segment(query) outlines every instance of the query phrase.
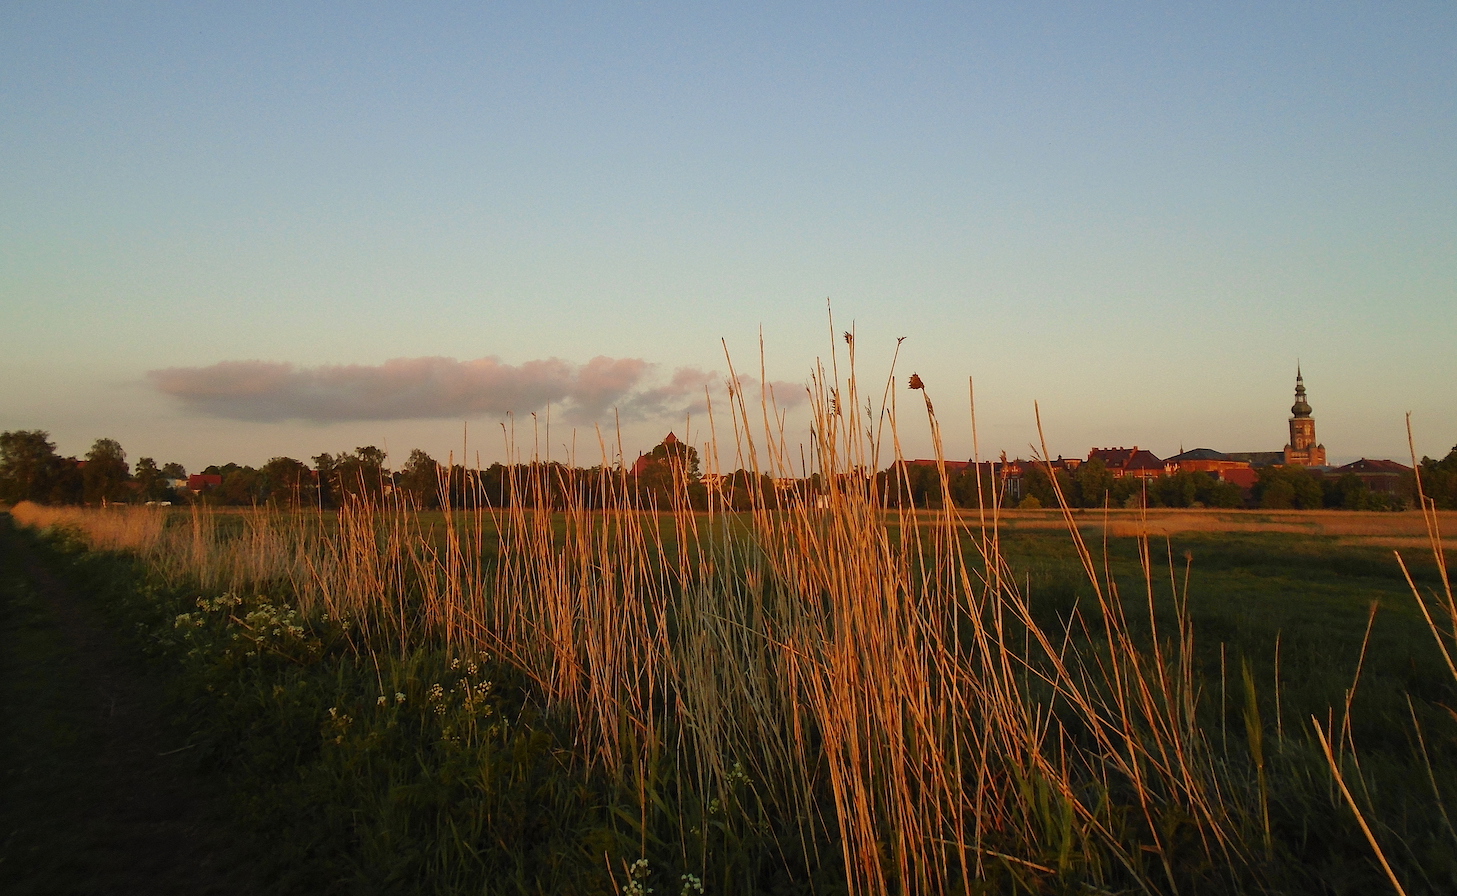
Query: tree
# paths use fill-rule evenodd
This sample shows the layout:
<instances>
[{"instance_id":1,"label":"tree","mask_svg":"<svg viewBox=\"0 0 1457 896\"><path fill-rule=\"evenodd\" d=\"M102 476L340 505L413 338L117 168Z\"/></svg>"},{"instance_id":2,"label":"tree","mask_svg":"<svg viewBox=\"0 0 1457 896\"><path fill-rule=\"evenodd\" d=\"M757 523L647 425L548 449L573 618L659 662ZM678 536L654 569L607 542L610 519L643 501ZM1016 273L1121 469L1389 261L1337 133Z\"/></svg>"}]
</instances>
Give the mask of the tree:
<instances>
[{"instance_id":1,"label":"tree","mask_svg":"<svg viewBox=\"0 0 1457 896\"><path fill-rule=\"evenodd\" d=\"M886 501L892 506L909 506L917 508L939 509L945 504L939 470L936 466L898 461L883 473Z\"/></svg>"},{"instance_id":2,"label":"tree","mask_svg":"<svg viewBox=\"0 0 1457 896\"><path fill-rule=\"evenodd\" d=\"M1074 479L1076 485L1077 503L1083 507L1103 507L1111 501L1116 485L1115 477L1108 471L1105 462L1100 458L1095 457L1080 466Z\"/></svg>"},{"instance_id":3,"label":"tree","mask_svg":"<svg viewBox=\"0 0 1457 896\"><path fill-rule=\"evenodd\" d=\"M386 456L382 450L374 446L357 447L354 453L344 453L334 460L331 484L337 488L336 502L346 495L379 497L385 472L384 463Z\"/></svg>"},{"instance_id":4,"label":"tree","mask_svg":"<svg viewBox=\"0 0 1457 896\"><path fill-rule=\"evenodd\" d=\"M1160 476L1148 484L1149 506L1188 507L1203 503L1200 499L1201 490L1206 492L1213 479L1206 473L1181 471L1171 475Z\"/></svg>"},{"instance_id":5,"label":"tree","mask_svg":"<svg viewBox=\"0 0 1457 896\"><path fill-rule=\"evenodd\" d=\"M680 467L687 478L694 480L700 478L700 461L699 454L695 448L677 439L665 439L651 450L648 455L656 461L665 462Z\"/></svg>"},{"instance_id":6,"label":"tree","mask_svg":"<svg viewBox=\"0 0 1457 896\"><path fill-rule=\"evenodd\" d=\"M1294 506L1295 492L1293 484L1284 479L1273 479L1261 489L1260 506L1266 509L1290 509Z\"/></svg>"},{"instance_id":7,"label":"tree","mask_svg":"<svg viewBox=\"0 0 1457 896\"><path fill-rule=\"evenodd\" d=\"M235 506L254 506L266 501L266 492L265 481L261 471L246 465L227 464L223 472L223 482L216 490L212 498L218 503Z\"/></svg>"},{"instance_id":8,"label":"tree","mask_svg":"<svg viewBox=\"0 0 1457 896\"><path fill-rule=\"evenodd\" d=\"M56 455L48 433L40 430L12 431L0 434L0 501L15 503L22 501L47 502L59 476L60 459Z\"/></svg>"},{"instance_id":9,"label":"tree","mask_svg":"<svg viewBox=\"0 0 1457 896\"><path fill-rule=\"evenodd\" d=\"M747 511L755 508L778 509L778 492L773 478L766 474L755 474L742 468L730 474L720 486L726 508L733 511Z\"/></svg>"},{"instance_id":10,"label":"tree","mask_svg":"<svg viewBox=\"0 0 1457 896\"><path fill-rule=\"evenodd\" d=\"M671 433L639 461L635 469L639 494L643 499L652 501L661 507L669 507L674 496L680 492L686 495L686 486L699 480L699 456L696 449L679 440Z\"/></svg>"},{"instance_id":11,"label":"tree","mask_svg":"<svg viewBox=\"0 0 1457 896\"><path fill-rule=\"evenodd\" d=\"M1440 460L1423 456L1418 468L1422 489L1426 497L1434 502L1439 509L1457 509L1457 446L1454 446L1447 456ZM1415 485L1413 482L1412 495L1414 501Z\"/></svg>"},{"instance_id":12,"label":"tree","mask_svg":"<svg viewBox=\"0 0 1457 896\"><path fill-rule=\"evenodd\" d=\"M1254 489L1254 497L1261 507L1269 509L1318 509L1324 506L1325 496L1320 480L1304 468L1297 466L1271 466L1260 469Z\"/></svg>"},{"instance_id":13,"label":"tree","mask_svg":"<svg viewBox=\"0 0 1457 896\"><path fill-rule=\"evenodd\" d=\"M397 477L397 487L414 499L421 508L435 508L440 506L439 485L440 466L432 457L422 450L413 448L405 465Z\"/></svg>"},{"instance_id":14,"label":"tree","mask_svg":"<svg viewBox=\"0 0 1457 896\"><path fill-rule=\"evenodd\" d=\"M336 507L339 499L339 494L336 487L334 478L337 465L336 459L330 454L326 452L312 458L314 465L318 490L319 507Z\"/></svg>"},{"instance_id":15,"label":"tree","mask_svg":"<svg viewBox=\"0 0 1457 896\"><path fill-rule=\"evenodd\" d=\"M267 497L264 477L261 471L250 466L230 462L222 465L209 465L202 470L202 475L214 475L222 478L219 485L205 487L197 496L202 503L214 505L251 506L263 503Z\"/></svg>"},{"instance_id":16,"label":"tree","mask_svg":"<svg viewBox=\"0 0 1457 896\"><path fill-rule=\"evenodd\" d=\"M115 439L101 438L96 440L87 455L83 469L84 495L87 504L103 504L125 500L129 473L125 452Z\"/></svg>"},{"instance_id":17,"label":"tree","mask_svg":"<svg viewBox=\"0 0 1457 896\"><path fill-rule=\"evenodd\" d=\"M85 486L81 461L74 457L57 458L54 476L44 503L53 505L80 504L84 502Z\"/></svg>"},{"instance_id":18,"label":"tree","mask_svg":"<svg viewBox=\"0 0 1457 896\"><path fill-rule=\"evenodd\" d=\"M1066 495L1070 490L1071 481L1065 471L1059 468L1054 470L1053 475L1057 477L1056 487L1048 475L1046 467L1040 463L1032 463L1027 466L1023 474L1023 496L1035 498L1037 503L1035 506L1053 508L1061 506L1057 493L1058 488ZM1019 506L1033 506L1024 500Z\"/></svg>"},{"instance_id":19,"label":"tree","mask_svg":"<svg viewBox=\"0 0 1457 896\"><path fill-rule=\"evenodd\" d=\"M1244 502L1243 491L1237 484L1221 480L1213 480L1206 493L1201 496L1200 500L1206 507L1227 508L1237 508L1242 506Z\"/></svg>"},{"instance_id":20,"label":"tree","mask_svg":"<svg viewBox=\"0 0 1457 896\"><path fill-rule=\"evenodd\" d=\"M273 457L261 469L262 491L268 503L278 506L311 506L318 502L314 474L303 462L290 457Z\"/></svg>"},{"instance_id":21,"label":"tree","mask_svg":"<svg viewBox=\"0 0 1457 896\"><path fill-rule=\"evenodd\" d=\"M136 484L139 498L144 501L169 501L173 496L171 488L166 484L167 477L152 457L142 457L137 462L133 471L133 479Z\"/></svg>"}]
</instances>

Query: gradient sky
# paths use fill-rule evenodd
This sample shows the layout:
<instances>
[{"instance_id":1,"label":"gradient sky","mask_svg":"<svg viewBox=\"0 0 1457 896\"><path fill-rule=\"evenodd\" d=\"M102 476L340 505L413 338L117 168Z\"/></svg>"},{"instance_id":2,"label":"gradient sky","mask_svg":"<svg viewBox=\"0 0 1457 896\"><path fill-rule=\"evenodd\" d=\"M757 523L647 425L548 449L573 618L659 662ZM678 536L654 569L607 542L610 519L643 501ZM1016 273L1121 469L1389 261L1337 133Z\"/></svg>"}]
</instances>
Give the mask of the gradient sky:
<instances>
[{"instance_id":1,"label":"gradient sky","mask_svg":"<svg viewBox=\"0 0 1457 896\"><path fill-rule=\"evenodd\" d=\"M975 376L983 455L1028 454L1037 400L1052 454L1084 455L1091 445L1274 451L1284 444L1297 357L1331 460L1406 456L1404 412L1412 412L1419 453L1442 455L1457 442L1457 5L1442 3L1075 4L972 10L961 4L312 4L0 3L0 430L45 428L67 455L114 436L130 454L201 466L385 445L398 463L415 446L444 459L470 429L470 451L500 457L502 406L522 419L567 395L551 437L558 455L575 422L586 463L600 457L588 421L612 417L601 396L635 409L622 429L629 458L683 424L682 408L666 400L675 371L722 377L722 340L756 375L762 326L769 379L799 385L830 346L826 299L840 329L857 326L863 375L878 385L901 336L900 374L919 373L938 403L951 457L971 455L966 379ZM397 389L389 371L420 370L422 357L494 362L429 367L458 387L498 390L457 400ZM267 371L292 392L236 405L195 391L235 371ZM601 392L592 359L610 358L627 391ZM908 454L929 452L924 418L902 423ZM549 361L560 390L532 393ZM356 419L362 402L386 419Z\"/></svg>"}]
</instances>

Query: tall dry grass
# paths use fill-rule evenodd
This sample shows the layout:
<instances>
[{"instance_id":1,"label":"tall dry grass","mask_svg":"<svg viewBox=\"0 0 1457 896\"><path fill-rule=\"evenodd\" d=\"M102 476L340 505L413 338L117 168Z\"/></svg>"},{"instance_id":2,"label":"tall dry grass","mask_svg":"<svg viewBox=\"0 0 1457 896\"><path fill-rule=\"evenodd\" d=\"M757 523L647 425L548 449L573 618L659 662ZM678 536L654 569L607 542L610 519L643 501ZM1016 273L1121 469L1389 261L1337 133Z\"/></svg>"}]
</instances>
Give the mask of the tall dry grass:
<instances>
[{"instance_id":1,"label":"tall dry grass","mask_svg":"<svg viewBox=\"0 0 1457 896\"><path fill-rule=\"evenodd\" d=\"M9 510L16 523L38 529L63 529L72 531L83 537L89 545L101 550L121 550L149 554L160 539L166 524L168 511L162 508L115 505L97 510L70 506L53 507L22 501Z\"/></svg>"},{"instance_id":2,"label":"tall dry grass","mask_svg":"<svg viewBox=\"0 0 1457 896\"><path fill-rule=\"evenodd\" d=\"M812 434L807 461L793 452L772 392L751 396L731 373L730 407L709 414L708 471L740 468L774 477L797 476L797 460L819 473L819 492L754 498L748 513L692 512L683 469L667 507L646 504L602 438L603 465L593 473L537 464L517 468L506 485L514 500L502 508L470 500L435 519L406 507L352 502L332 521L316 513L173 514L139 509L84 513L17 507L20 523L74 527L99 547L135 550L168 580L222 590L271 589L289 592L303 612L344 622L361 651L400 652L439 643L499 656L528 675L543 706L574 724L582 757L636 794L644 818L667 798L708 802L747 780L760 811L791 826L804 843L838 843L851 894L948 893L997 869L1033 887L1058 877L1161 891L1198 886L1200 875L1249 880L1269 843L1264 788L1237 787L1196 720L1199 688L1180 572L1141 542L1145 588L1137 618L1070 516L1065 520L1095 595L1091 605L1053 623L1042 621L1000 554L997 508L966 517L951 509L923 514L884 506L867 474L900 455L902 419L893 367L877 396L862 394L851 332L811 381ZM943 464L939 422L927 388L917 409ZM653 770L666 764L687 784L664 796Z\"/></svg>"},{"instance_id":3,"label":"tall dry grass","mask_svg":"<svg viewBox=\"0 0 1457 896\"><path fill-rule=\"evenodd\" d=\"M1457 683L1457 606L1447 565L1440 516L1434 501L1427 497L1423 485L1420 465L1417 461L1409 413L1406 423L1418 504L1427 545L1431 551L1440 585L1425 592L1418 586L1399 551L1394 551L1395 558L1448 671ZM1341 797L1350 809L1381 868L1398 894L1405 896L1403 882L1390 863L1386 849L1361 808L1363 802L1350 785L1353 779L1369 799L1359 763L1357 745L1350 733L1351 702L1360 681L1360 663L1348 694L1339 733L1333 724L1312 717L1312 725ZM1414 708L1409 704L1414 739L1430 783L1432 796L1457 846L1457 831L1453 830L1444 798L1430 759L1426 737ZM1457 710L1446 707L1447 712L1457 720ZM1371 617L1374 621L1376 607L1373 603ZM1367 646L1363 642L1362 659ZM1371 635L1368 623L1367 642Z\"/></svg>"}]
</instances>

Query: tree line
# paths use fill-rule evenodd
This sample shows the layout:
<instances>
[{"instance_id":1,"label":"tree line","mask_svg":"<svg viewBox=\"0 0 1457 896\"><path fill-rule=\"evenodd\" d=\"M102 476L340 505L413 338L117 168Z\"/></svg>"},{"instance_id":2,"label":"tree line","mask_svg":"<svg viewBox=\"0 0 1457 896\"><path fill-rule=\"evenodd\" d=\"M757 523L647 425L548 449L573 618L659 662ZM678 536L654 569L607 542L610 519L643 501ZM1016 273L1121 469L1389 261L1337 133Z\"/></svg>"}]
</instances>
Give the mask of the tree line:
<instances>
[{"instance_id":1,"label":"tree line","mask_svg":"<svg viewBox=\"0 0 1457 896\"><path fill-rule=\"evenodd\" d=\"M171 472L182 472L175 464L160 469L151 458L140 458L134 473L127 464L125 452L116 440L105 438L97 439L84 458L58 456L45 430L0 432L0 499L11 504L24 500L53 505L76 504L99 504L132 500L139 486L155 488Z\"/></svg>"},{"instance_id":2,"label":"tree line","mask_svg":"<svg viewBox=\"0 0 1457 896\"><path fill-rule=\"evenodd\" d=\"M13 504L26 500L50 505L77 504L192 502L214 505L336 508L352 499L393 497L422 508L523 504L560 506L570 490L579 506L594 506L612 488L629 488L643 505L666 509L681 500L693 509L747 510L755 506L774 509L789 495L801 499L826 490L818 475L787 482L741 469L715 480L710 488L700 476L698 451L682 442L662 442L638 460L629 478L618 467L571 468L558 462L491 466L481 469L441 464L421 449L413 449L399 470L388 469L386 453L373 445L302 460L279 455L258 468L234 463L208 466L200 472L217 479L196 493L175 484L188 478L183 465L141 457L131 466L119 441L98 438L84 457L60 457L45 430L0 432L0 502ZM972 465L949 477L944 490L935 466L904 464L877 473L867 482L888 505L940 509L948 494L954 506L973 509L981 501L1019 507L1058 507L1060 501L1077 508L1141 506L1184 507L1386 510L1414 506L1415 480L1410 476L1397 496L1372 491L1353 473L1335 479L1300 467L1263 467L1250 493L1203 472L1181 472L1148 480L1116 477L1096 458L1071 471L1031 463L1024 467L1018 494L986 465ZM1423 491L1441 509L1457 509L1457 448L1440 460L1424 456L1419 465Z\"/></svg>"},{"instance_id":3,"label":"tree line","mask_svg":"<svg viewBox=\"0 0 1457 896\"><path fill-rule=\"evenodd\" d=\"M1038 464L1025 464L1016 486L982 466L972 465L949 477L944 492L935 466L905 464L877 474L877 485L892 506L940 509L948 493L954 507L975 508L980 500L1008 507L1031 508L1068 506L1074 508L1130 507L1219 508L1399 510L1415 506L1415 478L1407 473L1395 495L1373 490L1353 472L1335 477L1297 466L1273 466L1257 469L1257 480L1249 492L1205 472L1184 471L1153 478L1115 477L1099 459L1082 463L1075 471ZM1424 493L1441 509L1457 509L1457 450L1456 446L1442 461L1424 457L1420 465Z\"/></svg>"},{"instance_id":4,"label":"tree line","mask_svg":"<svg viewBox=\"0 0 1457 896\"><path fill-rule=\"evenodd\" d=\"M923 465L900 465L878 474L877 483L890 504L932 509L943 508L948 493L954 507L975 508L980 503L1007 507L1034 508L1066 506L1076 508L1141 506L1182 507L1242 507L1246 498L1239 487L1204 473L1182 472L1149 480L1114 477L1103 461L1096 459L1081 464L1074 472L1055 466L1050 473L1042 463L1024 464L1019 478L1005 479L987 465L970 465L948 478L944 493L936 467Z\"/></svg>"},{"instance_id":5,"label":"tree line","mask_svg":"<svg viewBox=\"0 0 1457 896\"><path fill-rule=\"evenodd\" d=\"M0 502L14 504L23 501L52 505L101 505L119 503L197 503L206 505L338 508L352 499L393 499L418 508L524 505L561 505L572 491L578 505L592 506L605 500L606 476L633 490L645 506L670 507L675 495L687 494L691 507L707 508L707 492L699 477L697 450L680 442L655 446L630 481L619 468L576 469L554 461L512 465L495 463L483 469L441 464L421 449L413 449L402 467L390 470L385 451L370 445L335 454L323 453L306 461L286 456L274 457L260 467L230 463L209 466L199 472L210 479L195 492L184 485L188 473L180 463L157 464L153 458L141 457L131 466L119 441L99 438L84 457L62 457L45 430L0 433ZM747 510L755 496L761 504L776 506L773 480L739 473L727 487L735 505Z\"/></svg>"}]
</instances>

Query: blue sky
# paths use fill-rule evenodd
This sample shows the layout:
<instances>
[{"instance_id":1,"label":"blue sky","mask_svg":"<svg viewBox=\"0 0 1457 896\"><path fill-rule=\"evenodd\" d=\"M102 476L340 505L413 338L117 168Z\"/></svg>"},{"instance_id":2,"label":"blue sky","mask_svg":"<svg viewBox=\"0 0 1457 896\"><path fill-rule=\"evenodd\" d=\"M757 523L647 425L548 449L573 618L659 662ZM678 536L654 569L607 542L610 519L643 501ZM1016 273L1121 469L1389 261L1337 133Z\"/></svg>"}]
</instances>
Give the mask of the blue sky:
<instances>
[{"instance_id":1,"label":"blue sky","mask_svg":"<svg viewBox=\"0 0 1457 896\"><path fill-rule=\"evenodd\" d=\"M81 453L100 435L119 439L130 454L200 466L384 444L398 457L419 446L442 458L471 430L470 451L498 457L504 408L521 420L555 402L552 444L597 442L588 425L620 405L629 456L681 425L687 405L663 398L676 370L721 377L723 338L741 366L756 368L762 326L769 379L798 385L829 346L826 299L841 329L855 322L866 379L880 382L899 336L902 374L918 371L938 403L951 456L971 455L965 382L975 376L983 454L1027 454L1038 400L1052 453L1084 454L1091 445L1266 450L1283 446L1296 358L1303 366L1321 438L1334 458L1405 456L1404 412L1412 411L1419 453L1443 454L1457 439L1457 8L1449 4L1044 4L1025 10L944 5L481 4L351 5L0 3L0 429L49 429L63 453ZM397 385L385 362L419 358L496 359ZM556 359L556 392L524 389L543 363ZM589 378L593 358L613 358L617 392ZM923 420L903 422L908 453L929 451ZM443 382L492 394L455 401L425 393ZM284 386L234 402L263 370Z\"/></svg>"}]
</instances>

